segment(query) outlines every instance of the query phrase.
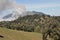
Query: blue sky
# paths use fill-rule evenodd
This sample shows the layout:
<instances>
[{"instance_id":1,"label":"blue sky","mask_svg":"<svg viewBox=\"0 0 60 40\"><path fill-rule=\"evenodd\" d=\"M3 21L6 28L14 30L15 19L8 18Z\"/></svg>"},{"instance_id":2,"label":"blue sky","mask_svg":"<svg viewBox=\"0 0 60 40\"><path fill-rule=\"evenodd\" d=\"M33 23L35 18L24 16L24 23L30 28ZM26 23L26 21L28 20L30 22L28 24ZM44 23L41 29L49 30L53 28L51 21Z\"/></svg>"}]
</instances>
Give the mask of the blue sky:
<instances>
[{"instance_id":1,"label":"blue sky","mask_svg":"<svg viewBox=\"0 0 60 40\"><path fill-rule=\"evenodd\" d=\"M21 4L26 6L27 10L32 11L37 11L42 12L47 14L52 15L60 16L60 0L16 0L17 4Z\"/></svg>"}]
</instances>

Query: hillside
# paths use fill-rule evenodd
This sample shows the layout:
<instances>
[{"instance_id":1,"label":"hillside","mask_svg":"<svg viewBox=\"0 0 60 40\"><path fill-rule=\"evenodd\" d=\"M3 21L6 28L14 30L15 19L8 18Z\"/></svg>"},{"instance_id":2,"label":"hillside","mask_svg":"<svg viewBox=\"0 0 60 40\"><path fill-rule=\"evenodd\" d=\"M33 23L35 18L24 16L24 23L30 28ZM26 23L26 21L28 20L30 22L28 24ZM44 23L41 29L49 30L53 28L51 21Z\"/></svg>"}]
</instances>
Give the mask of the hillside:
<instances>
[{"instance_id":1,"label":"hillside","mask_svg":"<svg viewBox=\"0 0 60 40\"><path fill-rule=\"evenodd\" d=\"M21 17L20 17L17 19L13 21L6 21L0 22L0 27L4 27L9 29L18 30L26 31L31 32L42 32L43 28L44 27L48 25L48 28L51 23L52 25L56 23L57 21L57 24L60 24L60 22L59 17L55 17L47 15L42 14L44 15L39 14L39 12L36 12L34 13L38 13L33 15L28 15ZM54 21L54 22L53 23L53 21Z\"/></svg>"},{"instance_id":2,"label":"hillside","mask_svg":"<svg viewBox=\"0 0 60 40\"><path fill-rule=\"evenodd\" d=\"M30 32L26 32L13 30L8 29L4 28L0 28L0 35L1 35L5 38L1 38L0 36L0 40L42 40L42 37L40 33L35 33L31 32L30 34Z\"/></svg>"},{"instance_id":3,"label":"hillside","mask_svg":"<svg viewBox=\"0 0 60 40\"><path fill-rule=\"evenodd\" d=\"M41 12L37 12L33 11L32 12L28 12L27 11L26 16L20 17L17 19L13 21L4 21L0 22L0 27L5 27L11 29L15 29L25 31L33 32L36 27L41 25L39 23L38 21L40 20L40 17L45 16L45 14Z\"/></svg>"},{"instance_id":4,"label":"hillside","mask_svg":"<svg viewBox=\"0 0 60 40\"><path fill-rule=\"evenodd\" d=\"M43 35L46 35L46 37L44 38L43 39L46 39L48 35L51 35L51 38L53 38L53 39L60 39L60 17L59 16L41 15L42 14L26 15L27 16L19 17L19 18L13 21L2 21L2 22L0 22L0 27L2 27L0 31L1 31L1 35L6 36L6 38L4 37L5 39L2 38L3 40L7 39L7 40L42 40L42 36L44 37ZM14 32L13 30L15 30ZM42 33L42 35L40 33ZM50 34L51 32L52 34ZM4 28L2 29L2 28ZM7 28L9 28L7 29ZM4 30L2 31L2 30ZM23 32L23 31L25 31ZM6 29L5 28L6 28ZM12 30L11 30L12 29ZM56 38L55 38L56 37ZM49 38L48 39L49 39Z\"/></svg>"}]
</instances>

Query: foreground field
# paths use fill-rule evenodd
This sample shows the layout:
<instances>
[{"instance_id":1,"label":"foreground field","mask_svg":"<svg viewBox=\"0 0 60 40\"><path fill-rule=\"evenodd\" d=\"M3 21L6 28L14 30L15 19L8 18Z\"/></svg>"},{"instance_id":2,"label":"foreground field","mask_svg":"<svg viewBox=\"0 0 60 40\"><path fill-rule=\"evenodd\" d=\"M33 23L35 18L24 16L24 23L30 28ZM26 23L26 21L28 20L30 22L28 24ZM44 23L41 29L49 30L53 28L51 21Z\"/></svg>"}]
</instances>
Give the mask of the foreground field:
<instances>
[{"instance_id":1,"label":"foreground field","mask_svg":"<svg viewBox=\"0 0 60 40\"><path fill-rule=\"evenodd\" d=\"M0 40L42 40L42 35L40 33L28 32L19 31L7 29L5 28L0 28L0 35L4 36L4 38L0 38Z\"/></svg>"}]
</instances>

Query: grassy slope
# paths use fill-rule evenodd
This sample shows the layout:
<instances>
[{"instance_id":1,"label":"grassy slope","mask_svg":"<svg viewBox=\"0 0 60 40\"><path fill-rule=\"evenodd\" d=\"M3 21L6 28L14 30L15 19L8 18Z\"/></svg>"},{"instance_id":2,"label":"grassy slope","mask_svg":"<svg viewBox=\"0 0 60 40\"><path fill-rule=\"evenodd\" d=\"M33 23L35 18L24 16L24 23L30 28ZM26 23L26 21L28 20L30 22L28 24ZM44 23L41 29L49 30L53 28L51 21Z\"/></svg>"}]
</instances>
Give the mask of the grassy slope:
<instances>
[{"instance_id":1,"label":"grassy slope","mask_svg":"<svg viewBox=\"0 0 60 40\"><path fill-rule=\"evenodd\" d=\"M4 28L0 28L0 35L4 36L4 38L0 38L0 40L42 40L42 37L40 33L27 32L20 31L12 30Z\"/></svg>"}]
</instances>

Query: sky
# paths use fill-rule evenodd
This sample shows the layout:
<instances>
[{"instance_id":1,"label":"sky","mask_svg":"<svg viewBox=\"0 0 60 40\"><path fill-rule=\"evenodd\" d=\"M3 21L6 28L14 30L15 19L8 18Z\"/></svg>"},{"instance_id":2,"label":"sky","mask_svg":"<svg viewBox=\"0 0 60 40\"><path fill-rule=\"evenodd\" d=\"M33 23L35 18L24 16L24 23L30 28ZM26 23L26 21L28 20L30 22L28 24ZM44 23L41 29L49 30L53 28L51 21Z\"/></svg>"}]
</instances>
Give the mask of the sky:
<instances>
[{"instance_id":1,"label":"sky","mask_svg":"<svg viewBox=\"0 0 60 40\"><path fill-rule=\"evenodd\" d=\"M54 16L60 16L60 0L10 0L16 2L16 4L23 5L26 7L26 11L33 11L42 12L49 15ZM13 4L12 3L11 1L10 4L8 0L0 0L0 4L1 6L0 7L0 12L1 10L2 8L3 10L8 7L9 9L10 6L9 5ZM1 11L0 14L0 18L10 13L11 12L13 11L9 10L7 11L5 11L1 13ZM3 6L5 5L4 2L5 1L5 2L7 5L7 6ZM3 13L4 13L4 14L3 15Z\"/></svg>"},{"instance_id":2,"label":"sky","mask_svg":"<svg viewBox=\"0 0 60 40\"><path fill-rule=\"evenodd\" d=\"M21 4L26 6L26 10L31 11L35 11L42 12L46 14L48 14L54 16L60 16L60 0L16 0L17 4Z\"/></svg>"}]
</instances>

